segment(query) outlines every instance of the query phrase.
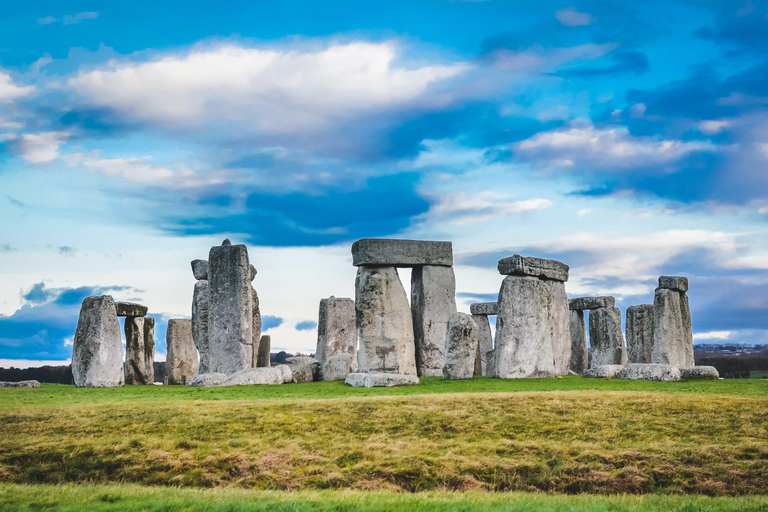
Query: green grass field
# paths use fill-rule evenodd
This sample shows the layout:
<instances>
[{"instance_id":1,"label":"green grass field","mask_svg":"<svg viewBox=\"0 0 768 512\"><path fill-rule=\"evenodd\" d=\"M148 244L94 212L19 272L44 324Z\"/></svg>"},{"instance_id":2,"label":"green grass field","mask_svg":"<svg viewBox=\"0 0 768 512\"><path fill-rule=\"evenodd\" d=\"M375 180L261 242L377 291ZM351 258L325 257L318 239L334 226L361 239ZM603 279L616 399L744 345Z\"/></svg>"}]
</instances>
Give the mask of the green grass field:
<instances>
[{"instance_id":1,"label":"green grass field","mask_svg":"<svg viewBox=\"0 0 768 512\"><path fill-rule=\"evenodd\" d=\"M129 387L114 389L82 389L49 384L37 389L0 389L0 502L2 510L139 510L145 493L156 510L191 510L208 503L206 510L349 510L497 510L745 510L768 510L768 380L745 380L666 383L570 378L554 379L445 381L429 377L416 387L363 389L346 387L341 382L221 388L161 387Z\"/></svg>"}]
</instances>

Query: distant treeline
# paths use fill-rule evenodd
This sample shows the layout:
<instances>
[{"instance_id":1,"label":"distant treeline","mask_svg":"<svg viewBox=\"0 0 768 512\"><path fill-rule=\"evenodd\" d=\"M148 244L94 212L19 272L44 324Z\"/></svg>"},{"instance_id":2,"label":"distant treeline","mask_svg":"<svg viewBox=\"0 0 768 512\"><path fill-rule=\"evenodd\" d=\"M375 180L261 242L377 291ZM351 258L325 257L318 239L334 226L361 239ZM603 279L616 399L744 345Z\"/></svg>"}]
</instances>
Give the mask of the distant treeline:
<instances>
[{"instance_id":1,"label":"distant treeline","mask_svg":"<svg viewBox=\"0 0 768 512\"><path fill-rule=\"evenodd\" d=\"M768 371L768 350L754 353L728 354L723 354L715 352L707 352L699 351L695 352L695 359L696 365L713 366L717 369L722 378L731 379L749 379L752 372L763 372Z\"/></svg>"}]
</instances>

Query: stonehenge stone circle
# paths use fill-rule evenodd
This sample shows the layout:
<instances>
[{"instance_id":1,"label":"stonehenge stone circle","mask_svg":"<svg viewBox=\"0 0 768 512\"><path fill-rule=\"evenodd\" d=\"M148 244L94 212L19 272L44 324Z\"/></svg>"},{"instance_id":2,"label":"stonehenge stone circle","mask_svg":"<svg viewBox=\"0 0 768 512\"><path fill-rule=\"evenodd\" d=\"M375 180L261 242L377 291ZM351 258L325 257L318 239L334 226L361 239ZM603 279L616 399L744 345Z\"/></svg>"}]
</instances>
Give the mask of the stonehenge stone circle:
<instances>
[{"instance_id":1,"label":"stonehenge stone circle","mask_svg":"<svg viewBox=\"0 0 768 512\"><path fill-rule=\"evenodd\" d=\"M166 334L167 351L166 356L166 374L169 385L182 385L190 381L198 372L199 365L198 354L192 338L192 321L185 319L170 319L168 323Z\"/></svg>"},{"instance_id":2,"label":"stonehenge stone circle","mask_svg":"<svg viewBox=\"0 0 768 512\"><path fill-rule=\"evenodd\" d=\"M630 380L643 380L673 382L681 380L681 373L678 368L668 364L642 363L628 363L616 374L616 378Z\"/></svg>"},{"instance_id":3,"label":"stonehenge stone circle","mask_svg":"<svg viewBox=\"0 0 768 512\"><path fill-rule=\"evenodd\" d=\"M492 375L489 371L487 352L493 349L493 342L489 319L487 315L473 313L472 318L478 328L478 346L480 366L481 375ZM470 311L472 311L472 304L470 307Z\"/></svg>"},{"instance_id":4,"label":"stonehenge stone circle","mask_svg":"<svg viewBox=\"0 0 768 512\"><path fill-rule=\"evenodd\" d=\"M330 357L340 354L348 354L355 357L357 349L357 336L355 302L349 298L338 298L333 297L321 299L319 306L317 340L315 356L322 367Z\"/></svg>"},{"instance_id":5,"label":"stonehenge stone circle","mask_svg":"<svg viewBox=\"0 0 768 512\"><path fill-rule=\"evenodd\" d=\"M719 372L714 366L695 366L690 368L679 368L682 379L709 379L714 380L719 379Z\"/></svg>"},{"instance_id":6,"label":"stonehenge stone circle","mask_svg":"<svg viewBox=\"0 0 768 512\"><path fill-rule=\"evenodd\" d=\"M345 380L348 374L357 372L357 357L347 353L340 353L327 358L321 370L321 380L326 381L330 381Z\"/></svg>"},{"instance_id":7,"label":"stonehenge stone circle","mask_svg":"<svg viewBox=\"0 0 768 512\"><path fill-rule=\"evenodd\" d=\"M210 293L209 282L206 280L200 280L195 283L193 295L192 309L191 314L193 341L199 353L199 373L204 374L209 373L210 369L210 354L208 328L209 320L209 307Z\"/></svg>"},{"instance_id":8,"label":"stonehenge stone circle","mask_svg":"<svg viewBox=\"0 0 768 512\"><path fill-rule=\"evenodd\" d=\"M570 310L569 328L571 343L571 356L569 369L579 375L584 375L587 371L589 366L586 328L583 310L575 309Z\"/></svg>"},{"instance_id":9,"label":"stonehenge stone circle","mask_svg":"<svg viewBox=\"0 0 768 512\"><path fill-rule=\"evenodd\" d=\"M654 316L653 309L653 305L649 304L629 306L626 311L626 340L629 363L651 363L653 346L654 334L653 320Z\"/></svg>"},{"instance_id":10,"label":"stonehenge stone circle","mask_svg":"<svg viewBox=\"0 0 768 512\"><path fill-rule=\"evenodd\" d=\"M72 371L76 387L119 387L123 385L124 381L123 354L120 327L117 316L116 307L111 295L86 297L83 301L73 342Z\"/></svg>"},{"instance_id":11,"label":"stonehenge stone circle","mask_svg":"<svg viewBox=\"0 0 768 512\"><path fill-rule=\"evenodd\" d=\"M588 378L616 378L617 374L621 371L624 366L622 365L604 365L600 366L593 366L588 370L584 376Z\"/></svg>"},{"instance_id":12,"label":"stonehenge stone circle","mask_svg":"<svg viewBox=\"0 0 768 512\"><path fill-rule=\"evenodd\" d=\"M516 254L510 257L504 258L498 262L498 270L500 274L511 276L529 276L562 282L566 282L568 279L569 266L557 261L532 257L525 257Z\"/></svg>"},{"instance_id":13,"label":"stonehenge stone circle","mask_svg":"<svg viewBox=\"0 0 768 512\"><path fill-rule=\"evenodd\" d=\"M415 375L409 375L386 373L351 373L346 377L345 384L355 387L364 387L368 388L375 387L388 387L414 385L418 384L420 379Z\"/></svg>"},{"instance_id":14,"label":"stonehenge stone circle","mask_svg":"<svg viewBox=\"0 0 768 512\"><path fill-rule=\"evenodd\" d=\"M258 349L257 358L255 367L261 368L262 367L270 367L271 337L270 335L262 335L260 341Z\"/></svg>"},{"instance_id":15,"label":"stonehenge stone circle","mask_svg":"<svg viewBox=\"0 0 768 512\"><path fill-rule=\"evenodd\" d=\"M601 307L589 311L589 335L592 354L592 367L608 365L625 365L627 361L627 355L621 325L621 311L615 307Z\"/></svg>"},{"instance_id":16,"label":"stonehenge stone circle","mask_svg":"<svg viewBox=\"0 0 768 512\"><path fill-rule=\"evenodd\" d=\"M472 315L485 316L497 315L498 311L498 302L488 302L486 303L474 303L470 305L470 312Z\"/></svg>"},{"instance_id":17,"label":"stonehenge stone circle","mask_svg":"<svg viewBox=\"0 0 768 512\"><path fill-rule=\"evenodd\" d=\"M208 327L210 360L209 365L209 372L232 374L252 367L253 353L253 300L250 282L251 271L246 245L233 245L226 239L221 246L215 246L210 249L208 261L209 265L208 281L209 285L209 320Z\"/></svg>"},{"instance_id":18,"label":"stonehenge stone circle","mask_svg":"<svg viewBox=\"0 0 768 512\"><path fill-rule=\"evenodd\" d=\"M152 385L154 381L154 355L155 351L154 330L154 317L126 317L124 327L126 350L126 356L124 366L124 381L126 385Z\"/></svg>"},{"instance_id":19,"label":"stonehenge stone circle","mask_svg":"<svg viewBox=\"0 0 768 512\"><path fill-rule=\"evenodd\" d=\"M695 366L693 350L693 340L690 307L686 292L688 288L688 281L686 277L663 276L659 277L659 287L656 288L653 309L654 338L651 359L652 363L668 364L681 368L689 368Z\"/></svg>"},{"instance_id":20,"label":"stonehenge stone circle","mask_svg":"<svg viewBox=\"0 0 768 512\"><path fill-rule=\"evenodd\" d=\"M407 240L385 239L360 239L352 244L353 266L379 266L412 267L423 265L453 266L452 242L444 242Z\"/></svg>"},{"instance_id":21,"label":"stonehenge stone circle","mask_svg":"<svg viewBox=\"0 0 768 512\"><path fill-rule=\"evenodd\" d=\"M444 340L444 358L442 372L444 379L451 380L472 379L475 372L475 363L478 352L478 327L470 315L463 313L455 313L450 317Z\"/></svg>"},{"instance_id":22,"label":"stonehenge stone circle","mask_svg":"<svg viewBox=\"0 0 768 512\"><path fill-rule=\"evenodd\" d=\"M455 299L455 275L452 267L444 266L423 265L414 267L411 274L411 308L413 324L417 375L421 377L443 375L443 350L445 343L446 327L452 315L457 311Z\"/></svg>"},{"instance_id":23,"label":"stonehenge stone circle","mask_svg":"<svg viewBox=\"0 0 768 512\"><path fill-rule=\"evenodd\" d=\"M589 310L604 307L615 307L615 298L611 296L598 296L596 297L582 297L574 298L569 300L569 308L572 310Z\"/></svg>"},{"instance_id":24,"label":"stonehenge stone circle","mask_svg":"<svg viewBox=\"0 0 768 512\"><path fill-rule=\"evenodd\" d=\"M116 314L119 317L142 317L147 315L148 311L148 307L140 304L128 302L115 302Z\"/></svg>"}]
</instances>

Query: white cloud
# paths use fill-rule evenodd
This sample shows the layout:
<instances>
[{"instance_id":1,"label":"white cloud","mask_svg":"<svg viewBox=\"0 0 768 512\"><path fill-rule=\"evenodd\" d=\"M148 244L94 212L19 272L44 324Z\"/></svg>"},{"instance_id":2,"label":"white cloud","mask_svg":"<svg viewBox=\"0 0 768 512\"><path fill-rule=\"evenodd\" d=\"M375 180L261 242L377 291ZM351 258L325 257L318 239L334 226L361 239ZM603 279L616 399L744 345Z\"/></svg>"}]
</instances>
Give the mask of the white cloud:
<instances>
[{"instance_id":1,"label":"white cloud","mask_svg":"<svg viewBox=\"0 0 768 512\"><path fill-rule=\"evenodd\" d=\"M13 81L9 75L0 71L0 103L5 102L9 102L16 99L28 96L34 93L35 87L33 86L18 86L13 83Z\"/></svg>"},{"instance_id":2,"label":"white cloud","mask_svg":"<svg viewBox=\"0 0 768 512\"><path fill-rule=\"evenodd\" d=\"M185 55L168 55L145 63L125 63L111 62L107 69L83 72L68 81L69 86L94 104L111 108L126 116L176 126L201 125L214 121L231 120L243 122L260 132L287 133L318 130L364 113L403 107L418 102L438 102L446 100L439 95L426 95L431 85L462 73L470 67L464 64L444 65L428 65L414 69L396 66L397 48L393 42L375 43L356 42L347 44L335 44L316 50L259 49L229 45L206 49L196 49Z\"/></svg>"},{"instance_id":3,"label":"white cloud","mask_svg":"<svg viewBox=\"0 0 768 512\"><path fill-rule=\"evenodd\" d=\"M46 17L40 18L37 20L38 24L43 25L51 24L58 21L58 19L52 16L48 16Z\"/></svg>"},{"instance_id":4,"label":"white cloud","mask_svg":"<svg viewBox=\"0 0 768 512\"><path fill-rule=\"evenodd\" d=\"M98 18L99 12L82 12L72 15L65 15L62 21L63 25L76 24L84 20L94 19Z\"/></svg>"},{"instance_id":5,"label":"white cloud","mask_svg":"<svg viewBox=\"0 0 768 512\"><path fill-rule=\"evenodd\" d=\"M634 118L643 118L645 114L647 106L643 103L640 103L633 105L629 108L630 116Z\"/></svg>"},{"instance_id":6,"label":"white cloud","mask_svg":"<svg viewBox=\"0 0 768 512\"><path fill-rule=\"evenodd\" d=\"M550 200L538 198L516 201L509 201L507 196L487 191L470 195L463 192L443 195L437 198L437 202L431 207L427 215L438 215L448 217L450 222L456 224L462 224L485 221L513 213L518 213L526 211L546 209L553 204Z\"/></svg>"},{"instance_id":7,"label":"white cloud","mask_svg":"<svg viewBox=\"0 0 768 512\"><path fill-rule=\"evenodd\" d=\"M700 132L706 135L712 135L716 134L725 129L729 128L733 125L733 121L725 119L721 119L719 120L705 120L698 123L698 128Z\"/></svg>"},{"instance_id":8,"label":"white cloud","mask_svg":"<svg viewBox=\"0 0 768 512\"><path fill-rule=\"evenodd\" d=\"M107 176L124 178L131 182L140 183L152 183L166 180L174 176L174 171L164 166L148 163L148 157L141 158L125 158L93 160L84 162L84 166L88 169L98 171Z\"/></svg>"},{"instance_id":9,"label":"white cloud","mask_svg":"<svg viewBox=\"0 0 768 512\"><path fill-rule=\"evenodd\" d=\"M694 340L724 339L730 338L732 331L708 331L710 332L696 333L693 334Z\"/></svg>"},{"instance_id":10,"label":"white cloud","mask_svg":"<svg viewBox=\"0 0 768 512\"><path fill-rule=\"evenodd\" d=\"M513 72L523 71L548 72L565 63L577 60L599 58L618 47L617 43L598 44L588 43L581 45L570 47L550 49L544 48L532 48L521 51L514 51L506 49L495 51L494 56L494 65L503 70Z\"/></svg>"},{"instance_id":11,"label":"white cloud","mask_svg":"<svg viewBox=\"0 0 768 512\"><path fill-rule=\"evenodd\" d=\"M15 142L15 154L27 162L36 165L50 163L58 157L60 145L64 143L69 136L69 132L42 132L34 134L22 134Z\"/></svg>"},{"instance_id":12,"label":"white cloud","mask_svg":"<svg viewBox=\"0 0 768 512\"><path fill-rule=\"evenodd\" d=\"M589 25L594 21L594 17L587 13L579 12L575 8L571 7L566 9L561 9L555 12L555 17L560 21L562 25L574 27L575 26L585 26Z\"/></svg>"}]
</instances>

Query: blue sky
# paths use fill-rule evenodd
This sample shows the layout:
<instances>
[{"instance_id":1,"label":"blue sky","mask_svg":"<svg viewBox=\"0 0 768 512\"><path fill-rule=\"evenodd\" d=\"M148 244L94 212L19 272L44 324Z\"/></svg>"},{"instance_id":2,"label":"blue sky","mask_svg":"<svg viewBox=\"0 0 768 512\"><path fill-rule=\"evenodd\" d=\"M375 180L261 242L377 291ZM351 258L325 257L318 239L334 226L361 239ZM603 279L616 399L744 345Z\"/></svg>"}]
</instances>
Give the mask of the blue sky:
<instances>
[{"instance_id":1,"label":"blue sky","mask_svg":"<svg viewBox=\"0 0 768 512\"><path fill-rule=\"evenodd\" d=\"M652 301L656 278L663 274L688 275L696 342L768 343L768 171L768 3L752 1L602 2L226 2L113 3L109 2L11 2L0 5L0 359L60 361L69 358L80 298L97 292L144 302L160 320L189 316L194 281L188 264L226 237L246 245L259 272L255 283L274 348L313 350L318 300L331 295L352 297L355 272L348 249L361 236L450 240L454 242L459 310L498 292L497 260L515 252L558 259L570 265L569 295L614 294L621 307ZM159 353L164 352L164 324L157 331Z\"/></svg>"}]
</instances>

